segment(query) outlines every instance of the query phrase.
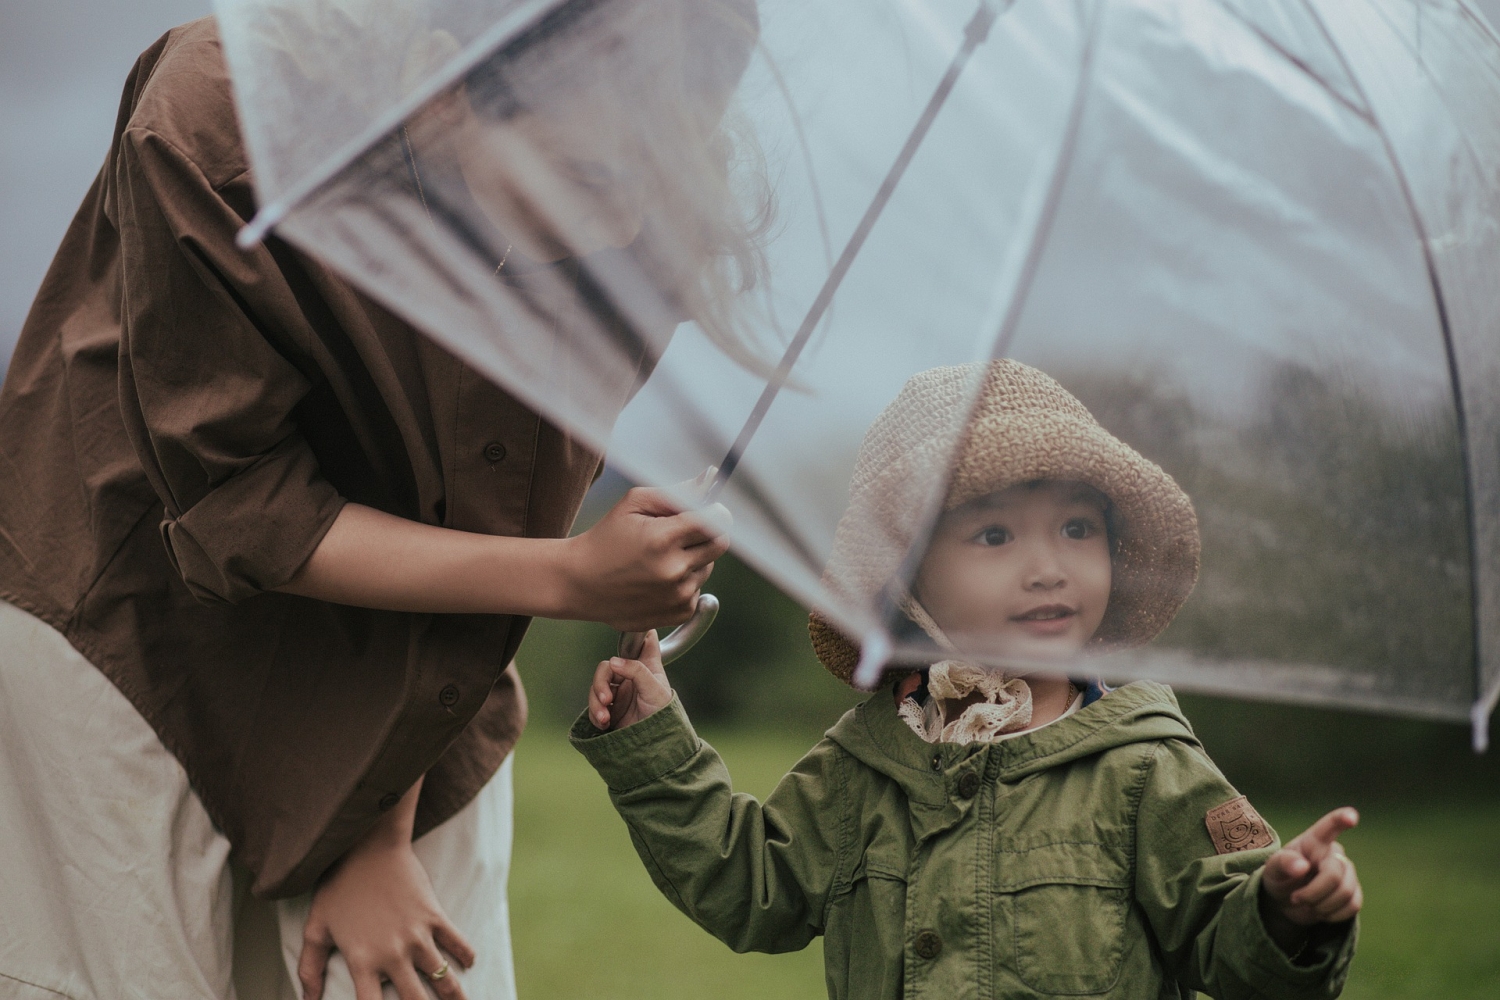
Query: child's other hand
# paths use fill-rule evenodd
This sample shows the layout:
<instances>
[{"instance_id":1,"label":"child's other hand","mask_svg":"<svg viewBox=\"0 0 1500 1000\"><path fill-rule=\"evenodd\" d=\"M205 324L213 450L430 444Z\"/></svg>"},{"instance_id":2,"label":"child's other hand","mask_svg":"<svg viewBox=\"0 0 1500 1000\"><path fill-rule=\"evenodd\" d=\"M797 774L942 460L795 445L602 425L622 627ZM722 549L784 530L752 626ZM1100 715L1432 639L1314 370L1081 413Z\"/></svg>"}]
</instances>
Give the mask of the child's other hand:
<instances>
[{"instance_id":1,"label":"child's other hand","mask_svg":"<svg viewBox=\"0 0 1500 1000\"><path fill-rule=\"evenodd\" d=\"M1331 811L1267 860L1262 880L1264 894L1278 916L1301 930L1319 923L1338 923L1351 919L1362 907L1362 891L1354 866L1337 842L1338 836L1357 825L1359 818L1355 809L1346 807ZM1283 940L1268 923L1279 944Z\"/></svg>"},{"instance_id":2,"label":"child's other hand","mask_svg":"<svg viewBox=\"0 0 1500 1000\"><path fill-rule=\"evenodd\" d=\"M671 703L672 692L662 665L657 633L653 630L647 633L640 660L634 660L617 657L601 662L595 672L589 695L589 717L595 727L602 730L624 728L645 718Z\"/></svg>"}]
</instances>

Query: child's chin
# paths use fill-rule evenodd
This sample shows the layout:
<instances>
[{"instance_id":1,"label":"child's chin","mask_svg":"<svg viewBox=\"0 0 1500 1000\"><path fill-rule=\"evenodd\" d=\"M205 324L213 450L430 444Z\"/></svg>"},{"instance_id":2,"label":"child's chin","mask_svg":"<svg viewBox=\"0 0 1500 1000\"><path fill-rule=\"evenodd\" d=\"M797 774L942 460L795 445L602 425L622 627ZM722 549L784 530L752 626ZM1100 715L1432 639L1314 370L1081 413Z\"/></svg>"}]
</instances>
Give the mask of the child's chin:
<instances>
[{"instance_id":1,"label":"child's chin","mask_svg":"<svg viewBox=\"0 0 1500 1000\"><path fill-rule=\"evenodd\" d=\"M1075 635L1065 635L1041 637L1029 635L991 637L984 643L958 643L961 653L966 650L1000 664L1012 663L1007 669L1015 676L1027 676L1032 674L1065 673L1081 658L1086 644ZM1049 670L1049 664L1057 664L1057 670Z\"/></svg>"}]
</instances>

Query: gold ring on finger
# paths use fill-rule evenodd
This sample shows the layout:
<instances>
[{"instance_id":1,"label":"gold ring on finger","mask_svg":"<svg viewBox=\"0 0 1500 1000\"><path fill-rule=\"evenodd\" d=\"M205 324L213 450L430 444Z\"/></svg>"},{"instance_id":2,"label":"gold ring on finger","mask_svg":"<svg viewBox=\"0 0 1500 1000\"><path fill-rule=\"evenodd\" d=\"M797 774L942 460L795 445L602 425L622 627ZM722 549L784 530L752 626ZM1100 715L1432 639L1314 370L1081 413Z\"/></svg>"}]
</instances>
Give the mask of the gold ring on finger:
<instances>
[{"instance_id":1,"label":"gold ring on finger","mask_svg":"<svg viewBox=\"0 0 1500 1000\"><path fill-rule=\"evenodd\" d=\"M439 968L432 973L428 974L428 978L434 981L442 980L449 974L450 968L449 962L445 960Z\"/></svg>"}]
</instances>

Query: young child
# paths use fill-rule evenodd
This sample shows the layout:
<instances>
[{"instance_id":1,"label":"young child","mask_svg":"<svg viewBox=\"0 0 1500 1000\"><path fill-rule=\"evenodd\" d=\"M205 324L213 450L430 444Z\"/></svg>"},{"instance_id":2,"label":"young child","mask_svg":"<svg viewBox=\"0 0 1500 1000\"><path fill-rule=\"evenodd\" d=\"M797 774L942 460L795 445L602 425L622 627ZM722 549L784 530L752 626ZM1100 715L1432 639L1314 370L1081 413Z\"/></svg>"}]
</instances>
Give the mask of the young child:
<instances>
[{"instance_id":1,"label":"young child","mask_svg":"<svg viewBox=\"0 0 1500 1000\"><path fill-rule=\"evenodd\" d=\"M903 457L931 446L934 421L960 420L975 378L984 383L953 467L945 508L905 604L909 619L955 657L899 679L844 716L762 803L734 792L719 756L695 735L661 668L654 638L639 661L601 662L572 740L602 775L656 884L678 908L738 952L797 950L822 934L830 997L1181 997L1200 990L1219 998L1332 997L1340 993L1354 948L1362 890L1335 837L1358 821L1352 808L1332 812L1285 846L1211 763L1167 687L1144 681L1109 691L1038 673L1018 678L963 662L955 650L980 643L1029 660L1071 656L1088 644L1144 644L1166 627L1197 580L1198 536L1192 505L1170 476L1106 432L1079 402L1048 376L1011 360L918 374L879 418L865 439L830 567L833 584L868 587L894 567L871 565L869 531L889 530ZM820 661L847 682L858 658L855 646L814 614L811 631Z\"/></svg>"}]
</instances>

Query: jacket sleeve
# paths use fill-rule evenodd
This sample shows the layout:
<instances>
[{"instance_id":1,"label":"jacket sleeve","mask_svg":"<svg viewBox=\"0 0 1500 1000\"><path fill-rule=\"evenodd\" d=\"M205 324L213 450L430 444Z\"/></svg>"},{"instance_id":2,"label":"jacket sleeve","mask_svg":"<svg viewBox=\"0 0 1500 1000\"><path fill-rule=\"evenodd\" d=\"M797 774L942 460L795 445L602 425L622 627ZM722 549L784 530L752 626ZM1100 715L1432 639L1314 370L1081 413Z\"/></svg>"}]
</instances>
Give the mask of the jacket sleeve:
<instances>
[{"instance_id":1,"label":"jacket sleeve","mask_svg":"<svg viewBox=\"0 0 1500 1000\"><path fill-rule=\"evenodd\" d=\"M1308 947L1293 960L1272 941L1259 914L1259 896L1263 864L1281 845L1273 830L1271 845L1259 849L1218 854L1204 819L1209 811L1239 796L1196 745L1171 739L1160 746L1147 773L1137 819L1136 898L1145 913L1166 967L1182 986L1225 1000L1296 1000L1338 997L1345 981L1357 938L1357 922L1315 928Z\"/></svg>"},{"instance_id":2,"label":"jacket sleeve","mask_svg":"<svg viewBox=\"0 0 1500 1000\"><path fill-rule=\"evenodd\" d=\"M120 404L138 459L165 509L161 530L169 557L191 591L202 601L231 603L287 582L308 558L344 504L293 421L293 411L313 383L290 359L296 352L269 338L306 336L305 331L273 331L268 303L294 301L269 246L242 253L232 243L241 221L188 155L146 127L125 130L113 158L113 211L121 245Z\"/></svg>"},{"instance_id":3,"label":"jacket sleeve","mask_svg":"<svg viewBox=\"0 0 1500 1000\"><path fill-rule=\"evenodd\" d=\"M842 828L842 752L826 739L806 755L780 782L764 804L743 793L733 793L727 769L715 750L698 738L675 696L670 706L627 728L600 734L583 715L573 726L571 741L600 773L655 884L684 914L736 951L784 952L801 949L822 932L825 906L839 860L839 835Z\"/></svg>"}]
</instances>

